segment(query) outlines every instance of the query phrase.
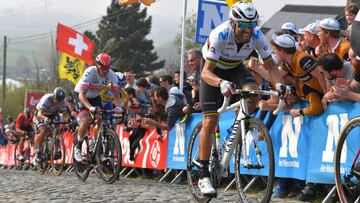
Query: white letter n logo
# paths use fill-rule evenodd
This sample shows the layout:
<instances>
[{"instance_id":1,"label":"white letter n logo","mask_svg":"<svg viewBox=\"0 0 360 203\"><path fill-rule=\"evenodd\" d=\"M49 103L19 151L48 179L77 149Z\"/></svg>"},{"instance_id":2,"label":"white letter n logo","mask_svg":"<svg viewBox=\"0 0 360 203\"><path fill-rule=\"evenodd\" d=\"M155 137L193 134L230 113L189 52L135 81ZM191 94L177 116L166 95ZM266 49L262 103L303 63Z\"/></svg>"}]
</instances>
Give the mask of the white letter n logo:
<instances>
[{"instance_id":1,"label":"white letter n logo","mask_svg":"<svg viewBox=\"0 0 360 203\"><path fill-rule=\"evenodd\" d=\"M287 157L287 153L289 150L290 155L293 159L298 157L297 146L302 123L303 123L303 116L296 117L294 118L294 122L295 132L293 129L292 120L292 116L290 115L284 115L282 118L282 124L281 141L282 145L280 149L279 157Z\"/></svg>"}]
</instances>

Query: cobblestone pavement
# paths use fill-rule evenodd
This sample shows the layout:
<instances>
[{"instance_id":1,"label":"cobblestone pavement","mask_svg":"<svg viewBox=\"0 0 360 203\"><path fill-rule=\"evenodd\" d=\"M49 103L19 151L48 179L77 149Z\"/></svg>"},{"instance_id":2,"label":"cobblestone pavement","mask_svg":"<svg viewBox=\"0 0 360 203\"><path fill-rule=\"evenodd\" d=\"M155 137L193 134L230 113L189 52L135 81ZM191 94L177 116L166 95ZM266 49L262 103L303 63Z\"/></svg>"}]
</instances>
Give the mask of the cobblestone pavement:
<instances>
[{"instance_id":1,"label":"cobblestone pavement","mask_svg":"<svg viewBox=\"0 0 360 203\"><path fill-rule=\"evenodd\" d=\"M111 185L106 184L94 174L90 175L86 182L82 182L78 180L74 173L70 172L64 172L61 176L57 177L49 173L41 175L34 171L19 171L12 169L0 169L0 202L17 202L21 203L26 202L112 202L192 202L192 198L186 185L176 185L165 182L161 183L152 180L140 178L122 178ZM218 198L210 202L238 202L239 200L236 191L220 192ZM284 198L272 201L275 202L285 202ZM290 200L286 200L286 202L297 202Z\"/></svg>"}]
</instances>

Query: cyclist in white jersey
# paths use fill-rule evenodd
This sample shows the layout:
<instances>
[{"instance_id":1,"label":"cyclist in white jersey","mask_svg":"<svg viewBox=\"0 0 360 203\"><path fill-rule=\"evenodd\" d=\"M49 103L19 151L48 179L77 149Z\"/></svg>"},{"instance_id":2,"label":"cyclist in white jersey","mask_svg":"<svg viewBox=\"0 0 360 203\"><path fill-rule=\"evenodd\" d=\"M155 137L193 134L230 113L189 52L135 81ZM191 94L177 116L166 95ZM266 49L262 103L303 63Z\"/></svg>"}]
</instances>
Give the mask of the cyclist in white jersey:
<instances>
[{"instance_id":1,"label":"cyclist in white jersey","mask_svg":"<svg viewBox=\"0 0 360 203\"><path fill-rule=\"evenodd\" d=\"M223 96L231 96L235 88L241 88L247 90L253 90L258 88L255 80L248 70L244 66L242 62L248 58L254 51L263 59L265 67L269 70L276 70L272 57L270 48L262 32L257 27L258 14L256 9L253 4L245 2L237 2L231 7L229 15L230 20L223 23L217 27L211 32L207 41L203 47L203 57L206 61L202 70L201 77L202 81L200 85L200 98L201 108L203 112L203 125L200 134L199 151L199 155L201 166L201 173L198 185L202 193L210 195L217 193L212 184L209 177L210 176L208 167L212 143L212 134L218 121L218 115L217 110L221 105ZM255 108L259 98L254 96L248 100L249 111L252 112ZM275 71L269 71L271 79L275 82L279 81L276 75Z\"/></svg>"},{"instance_id":2,"label":"cyclist in white jersey","mask_svg":"<svg viewBox=\"0 0 360 203\"><path fill-rule=\"evenodd\" d=\"M96 58L96 65L90 67L86 69L80 80L76 85L74 90L75 102L75 108L78 114L78 119L80 122L78 130L78 140L77 144L74 149L74 157L77 162L81 162L82 160L81 148L84 137L88 130L92 121L92 118L90 112L95 112L99 108L103 108L102 101L99 95L102 89L106 87L111 82L111 88L113 95L113 100L116 106L114 110L115 113L121 113L122 110L120 106L121 104L117 75L110 69L111 59L109 55L104 53L100 53Z\"/></svg>"},{"instance_id":3,"label":"cyclist in white jersey","mask_svg":"<svg viewBox=\"0 0 360 203\"><path fill-rule=\"evenodd\" d=\"M59 112L63 112L67 111L68 104L66 100L65 99L65 91L60 87L56 87L53 93L54 94L45 94L40 100L36 107L37 112L36 113L36 123L38 131L38 134L36 134L35 139L35 164L37 164L42 161L41 160L41 155L40 150L39 148L46 134L46 129L47 131L48 124L47 120L52 119L56 116L57 116Z\"/></svg>"}]
</instances>

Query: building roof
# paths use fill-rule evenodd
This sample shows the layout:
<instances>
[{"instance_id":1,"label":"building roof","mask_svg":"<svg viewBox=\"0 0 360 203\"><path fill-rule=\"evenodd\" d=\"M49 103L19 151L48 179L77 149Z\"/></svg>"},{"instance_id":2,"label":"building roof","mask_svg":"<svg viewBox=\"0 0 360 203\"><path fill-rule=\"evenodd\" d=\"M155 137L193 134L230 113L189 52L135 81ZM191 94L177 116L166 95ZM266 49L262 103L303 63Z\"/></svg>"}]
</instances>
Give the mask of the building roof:
<instances>
[{"instance_id":1,"label":"building roof","mask_svg":"<svg viewBox=\"0 0 360 203\"><path fill-rule=\"evenodd\" d=\"M344 7L338 6L330 6L296 5L286 5L282 8L272 16L263 24L262 29L263 33L268 37L272 35L275 32L280 30L282 24L286 22L291 22L295 24L298 29L303 28L310 23L319 20L330 17L334 18L338 18L343 15L344 11Z\"/></svg>"}]
</instances>

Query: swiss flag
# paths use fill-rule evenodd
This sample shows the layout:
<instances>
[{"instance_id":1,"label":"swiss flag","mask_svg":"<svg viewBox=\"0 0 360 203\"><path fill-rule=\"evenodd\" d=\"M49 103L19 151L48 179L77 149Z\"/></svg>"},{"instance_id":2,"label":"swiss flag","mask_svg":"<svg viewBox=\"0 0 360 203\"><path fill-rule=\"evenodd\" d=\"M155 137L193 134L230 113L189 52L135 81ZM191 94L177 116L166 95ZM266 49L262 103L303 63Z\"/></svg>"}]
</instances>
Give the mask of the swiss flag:
<instances>
[{"instance_id":1,"label":"swiss flag","mask_svg":"<svg viewBox=\"0 0 360 203\"><path fill-rule=\"evenodd\" d=\"M61 52L64 52L76 58L80 59L84 61L89 65L93 64L94 60L92 56L92 52L95 45L96 44L92 43L90 39L74 30L70 28L59 23L57 29L57 38L56 42L57 46L57 50Z\"/></svg>"}]
</instances>

